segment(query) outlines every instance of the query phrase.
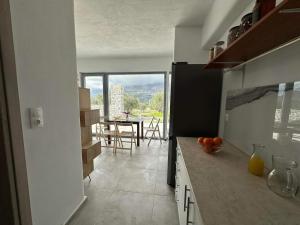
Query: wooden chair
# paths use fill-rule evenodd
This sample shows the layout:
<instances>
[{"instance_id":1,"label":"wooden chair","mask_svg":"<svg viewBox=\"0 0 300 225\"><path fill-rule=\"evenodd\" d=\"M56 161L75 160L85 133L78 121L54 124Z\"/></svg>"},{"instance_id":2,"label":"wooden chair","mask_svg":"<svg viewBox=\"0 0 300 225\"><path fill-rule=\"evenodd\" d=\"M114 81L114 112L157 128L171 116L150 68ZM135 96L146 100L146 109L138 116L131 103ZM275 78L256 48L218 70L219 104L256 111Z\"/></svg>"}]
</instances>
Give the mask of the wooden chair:
<instances>
[{"instance_id":1,"label":"wooden chair","mask_svg":"<svg viewBox=\"0 0 300 225\"><path fill-rule=\"evenodd\" d=\"M116 123L116 127L118 138L119 141L120 139L120 143L119 148L117 145L116 148L126 150L130 150L130 155L132 155L133 143L136 147L137 146L135 138L135 134L133 126L133 123L128 122L124 123ZM124 144L126 143L130 143L130 147L126 147Z\"/></svg>"},{"instance_id":2,"label":"wooden chair","mask_svg":"<svg viewBox=\"0 0 300 225\"><path fill-rule=\"evenodd\" d=\"M157 132L158 134L158 138L159 136L160 143L162 143L161 138L160 130L159 126L160 120L161 119L153 117L149 125L150 126L143 128L146 130L145 137L147 137L148 132L152 132L152 135L150 137L150 141L149 139L148 146L149 146L152 139L157 138L156 135Z\"/></svg>"},{"instance_id":3,"label":"wooden chair","mask_svg":"<svg viewBox=\"0 0 300 225\"><path fill-rule=\"evenodd\" d=\"M155 119L154 115L151 119L150 123L148 127L144 126L144 129L147 133L147 129L150 128L154 128L153 122Z\"/></svg>"},{"instance_id":4,"label":"wooden chair","mask_svg":"<svg viewBox=\"0 0 300 225\"><path fill-rule=\"evenodd\" d=\"M99 141L102 138L105 145L101 145L102 147L113 148L113 153L116 154L116 149L118 144L120 145L122 144L119 138L118 131L117 127L115 122L98 122L96 128L96 137ZM113 145L110 144L113 143ZM101 142L102 144L102 141Z\"/></svg>"}]
</instances>

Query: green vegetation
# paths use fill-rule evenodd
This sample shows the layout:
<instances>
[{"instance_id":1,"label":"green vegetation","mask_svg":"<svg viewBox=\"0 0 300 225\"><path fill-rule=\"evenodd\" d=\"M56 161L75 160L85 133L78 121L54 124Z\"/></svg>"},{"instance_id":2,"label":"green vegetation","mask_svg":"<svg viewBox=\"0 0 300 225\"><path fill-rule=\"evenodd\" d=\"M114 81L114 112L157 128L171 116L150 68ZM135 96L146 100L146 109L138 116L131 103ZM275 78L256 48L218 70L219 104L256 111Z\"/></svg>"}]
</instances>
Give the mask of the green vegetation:
<instances>
[{"instance_id":1,"label":"green vegetation","mask_svg":"<svg viewBox=\"0 0 300 225\"><path fill-rule=\"evenodd\" d=\"M101 95L95 95L97 96L93 96L91 99L91 104L94 105L103 105L103 96Z\"/></svg>"},{"instance_id":2,"label":"green vegetation","mask_svg":"<svg viewBox=\"0 0 300 225\"><path fill-rule=\"evenodd\" d=\"M158 93L154 94L150 101L148 103L142 102L139 101L137 97L131 96L130 98L126 97L127 100L125 101L131 101L131 103L129 104L129 102L125 103L125 109L127 104L130 105L135 105L135 107L132 107L131 110L127 110L132 114L130 115L137 116L148 117L150 118L154 116L154 117L161 118L162 120L163 115L164 97L164 93L162 92L156 92Z\"/></svg>"},{"instance_id":3,"label":"green vegetation","mask_svg":"<svg viewBox=\"0 0 300 225\"><path fill-rule=\"evenodd\" d=\"M140 102L138 98L132 95L125 94L124 97L124 107L125 111L130 112L134 109L140 107Z\"/></svg>"},{"instance_id":4,"label":"green vegetation","mask_svg":"<svg viewBox=\"0 0 300 225\"><path fill-rule=\"evenodd\" d=\"M162 91L154 94L152 98L151 98L149 102L141 102L136 96L127 94L127 92L124 96L124 110L130 112L130 114L137 117L141 116L143 117L147 117L151 118L152 116L163 119L164 98L164 94ZM103 105L103 96L101 95L96 95L91 98L91 104L94 105Z\"/></svg>"},{"instance_id":5,"label":"green vegetation","mask_svg":"<svg viewBox=\"0 0 300 225\"><path fill-rule=\"evenodd\" d=\"M159 112L162 112L163 111L164 103L164 94L161 90L161 92L157 92L152 98L150 101L150 105L151 109L153 109Z\"/></svg>"}]
</instances>

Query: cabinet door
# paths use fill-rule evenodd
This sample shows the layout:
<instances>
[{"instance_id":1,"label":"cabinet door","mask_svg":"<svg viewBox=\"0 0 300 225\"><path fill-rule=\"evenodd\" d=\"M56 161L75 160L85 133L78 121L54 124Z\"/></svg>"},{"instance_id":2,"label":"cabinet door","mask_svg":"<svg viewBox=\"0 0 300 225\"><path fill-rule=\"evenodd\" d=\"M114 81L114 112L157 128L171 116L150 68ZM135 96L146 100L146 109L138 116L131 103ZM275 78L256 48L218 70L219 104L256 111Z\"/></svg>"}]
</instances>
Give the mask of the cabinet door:
<instances>
[{"instance_id":1,"label":"cabinet door","mask_svg":"<svg viewBox=\"0 0 300 225\"><path fill-rule=\"evenodd\" d=\"M189 178L184 162L183 158L179 159L180 170L181 180L181 195L182 203L179 210L180 210L181 216L180 221L180 225L186 225L187 217L187 200L189 196L190 198L190 192L191 190Z\"/></svg>"},{"instance_id":2,"label":"cabinet door","mask_svg":"<svg viewBox=\"0 0 300 225\"><path fill-rule=\"evenodd\" d=\"M191 193L187 200L187 208L186 225L192 224L195 225L204 225L200 212L195 199L193 192L191 190Z\"/></svg>"},{"instance_id":3,"label":"cabinet door","mask_svg":"<svg viewBox=\"0 0 300 225\"><path fill-rule=\"evenodd\" d=\"M181 162L182 164L180 149L177 149L177 153L176 170L176 176L175 178L176 182L175 197L177 204L179 220L179 224L182 225L184 225L185 218L183 208L184 201L183 194L184 187L185 183L181 168L182 167Z\"/></svg>"}]
</instances>

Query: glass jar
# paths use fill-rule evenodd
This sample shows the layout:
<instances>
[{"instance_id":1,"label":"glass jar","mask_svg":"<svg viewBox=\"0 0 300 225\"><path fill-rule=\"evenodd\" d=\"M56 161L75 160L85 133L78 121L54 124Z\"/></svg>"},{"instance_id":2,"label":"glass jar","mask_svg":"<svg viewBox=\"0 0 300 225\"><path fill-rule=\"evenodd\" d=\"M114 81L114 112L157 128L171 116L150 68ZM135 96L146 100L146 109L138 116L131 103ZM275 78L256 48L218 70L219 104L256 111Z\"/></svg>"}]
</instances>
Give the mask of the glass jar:
<instances>
[{"instance_id":1,"label":"glass jar","mask_svg":"<svg viewBox=\"0 0 300 225\"><path fill-rule=\"evenodd\" d=\"M251 28L252 24L253 13L249 13L245 15L244 15L241 20L240 31L240 35L244 33Z\"/></svg>"},{"instance_id":2,"label":"glass jar","mask_svg":"<svg viewBox=\"0 0 300 225\"><path fill-rule=\"evenodd\" d=\"M223 51L224 50L223 46L224 48L224 41L219 41L215 44L214 51L214 57L215 57Z\"/></svg>"},{"instance_id":3,"label":"glass jar","mask_svg":"<svg viewBox=\"0 0 300 225\"><path fill-rule=\"evenodd\" d=\"M252 154L248 164L248 168L249 172L257 176L263 176L264 174L264 162L263 157L265 150L265 146L263 145L257 144L253 144L253 154Z\"/></svg>"},{"instance_id":4,"label":"glass jar","mask_svg":"<svg viewBox=\"0 0 300 225\"><path fill-rule=\"evenodd\" d=\"M240 36L240 26L234 26L236 27L232 27L229 31L229 32L227 40L227 46L228 46Z\"/></svg>"},{"instance_id":5,"label":"glass jar","mask_svg":"<svg viewBox=\"0 0 300 225\"><path fill-rule=\"evenodd\" d=\"M275 193L281 196L286 197L294 197L298 189L298 183L296 175L294 170L297 168L297 163L294 161L290 161L281 156L272 156L272 169L267 178L267 184L270 189L271 190Z\"/></svg>"},{"instance_id":6,"label":"glass jar","mask_svg":"<svg viewBox=\"0 0 300 225\"><path fill-rule=\"evenodd\" d=\"M209 52L209 61L210 61L214 59L214 48L211 48Z\"/></svg>"}]
</instances>

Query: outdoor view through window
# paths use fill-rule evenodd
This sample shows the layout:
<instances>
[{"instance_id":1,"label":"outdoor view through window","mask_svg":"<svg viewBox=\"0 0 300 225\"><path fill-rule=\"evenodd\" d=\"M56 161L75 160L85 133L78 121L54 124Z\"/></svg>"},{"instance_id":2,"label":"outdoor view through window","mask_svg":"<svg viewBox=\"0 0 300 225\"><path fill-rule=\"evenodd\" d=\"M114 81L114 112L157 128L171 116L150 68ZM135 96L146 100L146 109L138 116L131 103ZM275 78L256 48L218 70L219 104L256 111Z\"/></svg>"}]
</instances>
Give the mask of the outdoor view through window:
<instances>
[{"instance_id":1,"label":"outdoor view through window","mask_svg":"<svg viewBox=\"0 0 300 225\"><path fill-rule=\"evenodd\" d=\"M164 107L164 74L131 74L129 75L123 74L108 75L108 87L109 109L109 115L110 119L124 114L124 112L129 112L130 117L143 118L146 124L150 121L153 116L161 119L161 128L162 130ZM103 76L99 75L100 76L85 76L85 87L91 89L91 103L93 109L100 109L101 116L104 116L103 90Z\"/></svg>"}]
</instances>

